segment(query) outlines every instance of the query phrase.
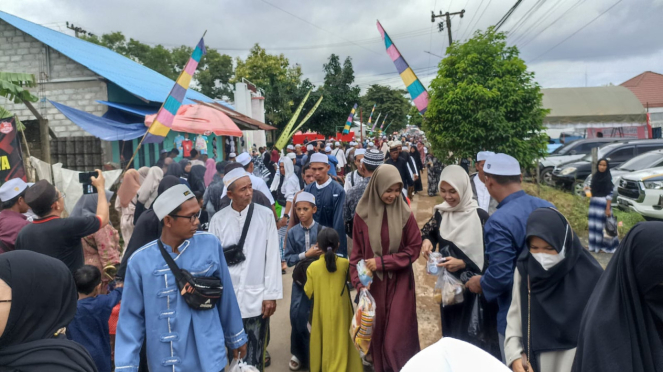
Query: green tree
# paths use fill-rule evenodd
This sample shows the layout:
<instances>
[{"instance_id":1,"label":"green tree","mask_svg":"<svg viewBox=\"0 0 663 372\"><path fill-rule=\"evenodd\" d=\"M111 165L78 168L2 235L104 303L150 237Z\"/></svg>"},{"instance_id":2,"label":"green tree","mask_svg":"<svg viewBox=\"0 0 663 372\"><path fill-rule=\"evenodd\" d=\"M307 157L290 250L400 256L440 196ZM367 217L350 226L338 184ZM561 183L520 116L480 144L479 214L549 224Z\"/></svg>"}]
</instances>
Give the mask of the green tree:
<instances>
[{"instance_id":1,"label":"green tree","mask_svg":"<svg viewBox=\"0 0 663 372\"><path fill-rule=\"evenodd\" d=\"M125 36L120 32L115 32L108 34L103 34L100 38L96 36L82 36L81 39L106 47L166 76L171 79L175 80L184 68L191 55L193 48L185 45L171 49L166 48L161 45L151 46L131 38L127 41ZM191 87L212 98L221 98L225 96L232 98L233 92L230 82L233 72L232 57L219 53L216 49L207 48L207 54L202 57L194 75L194 83Z\"/></svg>"},{"instance_id":2,"label":"green tree","mask_svg":"<svg viewBox=\"0 0 663 372\"><path fill-rule=\"evenodd\" d=\"M447 50L447 57L441 61L437 77L432 81L430 89L431 97L423 125L436 153L444 158L451 152L450 161L465 157L474 157L478 151L487 150L506 153L515 157L523 167L531 167L535 161L546 153L546 137L542 121L548 111L542 108L542 94L539 86L534 80L534 73L529 72L516 47L507 47L505 33L496 33L492 27L485 32L478 32L464 44L454 43Z\"/></svg>"},{"instance_id":3,"label":"green tree","mask_svg":"<svg viewBox=\"0 0 663 372\"><path fill-rule=\"evenodd\" d=\"M408 125L418 126L417 127L423 130L423 118L416 106L410 106L408 113L409 118L408 119ZM391 131L391 126L390 129Z\"/></svg>"},{"instance_id":4,"label":"green tree","mask_svg":"<svg viewBox=\"0 0 663 372\"><path fill-rule=\"evenodd\" d=\"M374 104L377 104L375 116L380 112L382 113L380 120L376 127L376 132L387 114L386 122L383 128L390 124L389 131L397 131L405 127L408 123L407 115L411 106L407 97L408 92L401 89L394 89L388 86L376 85L371 85L367 90L365 95L361 97L360 102L362 108L369 114Z\"/></svg>"},{"instance_id":5,"label":"green tree","mask_svg":"<svg viewBox=\"0 0 663 372\"><path fill-rule=\"evenodd\" d=\"M266 121L280 129L285 126L305 93L302 94L303 85L301 81L302 72L299 64L291 65L289 61L283 54L277 55L269 54L256 43L245 60L236 58L235 76L230 83L240 82L244 78L263 90L265 98L265 113Z\"/></svg>"},{"instance_id":6,"label":"green tree","mask_svg":"<svg viewBox=\"0 0 663 372\"><path fill-rule=\"evenodd\" d=\"M310 122L309 128L322 134L327 135L333 135L343 127L351 110L355 103L359 103L360 87L356 85L351 85L354 81L354 71L351 58L347 57L341 66L339 55L332 54L327 63L322 66L325 72L324 84L315 92L313 101L314 103L321 94L324 98Z\"/></svg>"},{"instance_id":7,"label":"green tree","mask_svg":"<svg viewBox=\"0 0 663 372\"><path fill-rule=\"evenodd\" d=\"M0 72L0 97L4 97L8 101L15 103L37 102L38 98L30 93L27 89L36 87L36 80L34 74L4 72ZM6 118L11 116L13 114L0 105L0 118ZM24 129L24 125L16 118L17 129L22 131Z\"/></svg>"}]
</instances>

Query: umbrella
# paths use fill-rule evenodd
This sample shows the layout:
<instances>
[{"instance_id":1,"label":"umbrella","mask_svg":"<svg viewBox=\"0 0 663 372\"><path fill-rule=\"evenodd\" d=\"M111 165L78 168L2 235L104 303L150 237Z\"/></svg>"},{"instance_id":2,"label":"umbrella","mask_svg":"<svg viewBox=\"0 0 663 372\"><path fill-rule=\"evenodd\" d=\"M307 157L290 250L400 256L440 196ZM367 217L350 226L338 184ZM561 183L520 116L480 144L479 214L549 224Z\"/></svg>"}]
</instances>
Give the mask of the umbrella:
<instances>
[{"instance_id":1,"label":"umbrella","mask_svg":"<svg viewBox=\"0 0 663 372\"><path fill-rule=\"evenodd\" d=\"M181 105L174 119L170 129L174 131L198 134L207 134L211 132L217 135L230 136L234 136L238 137L242 136L242 132L236 125L229 116L222 112L208 106L197 104ZM156 118L156 114L145 116L145 124L148 128Z\"/></svg>"}]
</instances>

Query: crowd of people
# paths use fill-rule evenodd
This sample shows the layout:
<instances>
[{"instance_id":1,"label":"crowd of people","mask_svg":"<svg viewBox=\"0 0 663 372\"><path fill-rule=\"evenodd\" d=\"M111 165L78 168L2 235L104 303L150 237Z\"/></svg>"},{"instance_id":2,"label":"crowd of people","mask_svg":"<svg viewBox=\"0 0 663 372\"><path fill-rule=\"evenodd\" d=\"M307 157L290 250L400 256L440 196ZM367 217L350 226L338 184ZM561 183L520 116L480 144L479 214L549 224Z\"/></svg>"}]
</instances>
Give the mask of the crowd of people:
<instances>
[{"instance_id":1,"label":"crowd of people","mask_svg":"<svg viewBox=\"0 0 663 372\"><path fill-rule=\"evenodd\" d=\"M262 147L236 153L235 146L220 163L193 149L181 160L177 149L163 151L155 166L125 171L114 196L99 170L91 182L97 193L82 196L65 219L64 194L45 179L32 184L13 178L0 187L0 371L223 371L232 360L240 360L260 371L270 366L270 319L276 311L289 311L291 328L289 369L316 371L450 371L501 370L549 372L579 371L663 371L663 230L660 222L639 223L620 242L596 237L610 215L611 184L608 161L602 158L592 184L589 250L585 248L565 217L550 203L523 192L521 165L511 155L482 151L473 159L475 170L470 177L470 161L445 166L417 135L381 136L357 142L315 141L270 150ZM417 316L417 285L413 265L421 256L438 272L461 284L455 294L464 300L440 304L443 340L421 352ZM369 352L360 352L349 332L359 297L369 295L374 303ZM427 177L427 195L442 197L421 230L410 205L424 190L423 177ZM293 268L290 309L277 309L288 268ZM590 252L600 250L615 253L605 272ZM117 226L110 222L111 204L118 213ZM372 279L367 285L360 267L366 267Z\"/></svg>"}]
</instances>

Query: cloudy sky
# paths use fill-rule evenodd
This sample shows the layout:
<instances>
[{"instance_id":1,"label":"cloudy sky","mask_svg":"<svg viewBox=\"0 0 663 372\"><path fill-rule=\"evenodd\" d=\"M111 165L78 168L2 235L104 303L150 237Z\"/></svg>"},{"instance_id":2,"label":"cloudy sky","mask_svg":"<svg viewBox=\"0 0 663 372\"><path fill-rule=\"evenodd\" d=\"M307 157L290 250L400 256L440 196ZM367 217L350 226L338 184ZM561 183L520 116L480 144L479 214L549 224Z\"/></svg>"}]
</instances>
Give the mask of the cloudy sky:
<instances>
[{"instance_id":1,"label":"cloudy sky","mask_svg":"<svg viewBox=\"0 0 663 372\"><path fill-rule=\"evenodd\" d=\"M306 77L318 85L323 79L322 66L331 53L352 57L357 83L364 89L372 83L402 87L402 83L386 53L375 24L379 20L426 86L434 76L440 58L427 53L443 56L448 43L446 31L440 34L430 20L431 11L466 11L464 18L452 17L452 32L455 41L467 38L477 29L484 29L498 22L517 0L339 0L327 1L281 0L186 0L116 0L103 2L75 0L2 0L0 10L55 29L71 33L64 25L67 21L96 34L118 31L143 42L168 46L195 45L200 36L207 29L206 44L230 55L245 58L253 44L257 42L271 53L283 53L291 62L300 64ZM519 46L522 56L543 87L570 87L618 84L647 70L663 73L663 0L524 0L500 30L509 31L508 43Z\"/></svg>"}]
</instances>

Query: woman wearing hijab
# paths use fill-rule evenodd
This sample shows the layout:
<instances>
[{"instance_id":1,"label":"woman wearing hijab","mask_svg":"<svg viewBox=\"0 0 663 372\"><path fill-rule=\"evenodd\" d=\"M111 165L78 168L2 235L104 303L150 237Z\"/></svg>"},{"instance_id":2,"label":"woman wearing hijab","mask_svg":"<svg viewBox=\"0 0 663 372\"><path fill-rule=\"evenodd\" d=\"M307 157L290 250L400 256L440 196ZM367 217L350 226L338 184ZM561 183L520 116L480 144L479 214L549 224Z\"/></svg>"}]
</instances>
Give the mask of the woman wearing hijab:
<instances>
[{"instance_id":1,"label":"woman wearing hijab","mask_svg":"<svg viewBox=\"0 0 663 372\"><path fill-rule=\"evenodd\" d=\"M663 261L663 224L659 222L642 222L633 227L621 243L620 247L612 258L590 297L580 322L577 350L572 372L660 372L663 368L663 271L660 266Z\"/></svg>"},{"instance_id":2,"label":"woman wearing hijab","mask_svg":"<svg viewBox=\"0 0 663 372\"><path fill-rule=\"evenodd\" d=\"M443 267L453 276L464 283L475 275L482 275L487 266L483 236L483 227L489 216L474 200L469 176L460 165L453 165L445 168L442 172L439 184L440 194L445 201L434 207L434 215L421 231L423 240L422 253L427 260L431 251L435 251L437 246L446 260L437 265ZM472 343L498 358L501 357L496 326L495 322L487 321L496 317L496 310L494 305L487 302L483 296L475 296L466 290L463 303L447 306L440 306L443 335ZM472 310L476 301L481 301L478 305L483 311L486 322L481 325L485 332L481 337L471 336L468 332L471 320Z\"/></svg>"},{"instance_id":3,"label":"woman wearing hijab","mask_svg":"<svg viewBox=\"0 0 663 372\"><path fill-rule=\"evenodd\" d=\"M599 159L597 167L597 171L593 174L590 187L591 195L588 220L589 228L589 250L598 253L599 251L607 253L614 253L619 242L616 237L607 241L604 238L603 229L604 229L607 217L612 215L611 206L612 195L614 186L607 159Z\"/></svg>"},{"instance_id":4,"label":"woman wearing hijab","mask_svg":"<svg viewBox=\"0 0 663 372\"><path fill-rule=\"evenodd\" d=\"M204 194L205 188L205 184L204 179L206 171L205 166L199 165L195 165L191 167L189 179L190 189L194 192L198 191Z\"/></svg>"},{"instance_id":5,"label":"woman wearing hijab","mask_svg":"<svg viewBox=\"0 0 663 372\"><path fill-rule=\"evenodd\" d=\"M97 368L88 352L79 344L66 339L65 330L76 314L78 296L73 276L65 264L54 258L27 250L6 252L0 256L0 370L5 371L39 372L43 371L56 372L96 372Z\"/></svg>"},{"instance_id":6,"label":"woman wearing hijab","mask_svg":"<svg viewBox=\"0 0 663 372\"><path fill-rule=\"evenodd\" d=\"M107 286L110 282L116 271L116 266L121 263L120 252L119 235L117 230L109 223L98 231L81 239L82 242L85 264L97 267L102 274L102 294L107 294ZM98 197L94 194L88 194L81 197L72 210L71 217L80 217L95 216L98 202ZM106 195L109 202L112 197L113 193L106 190Z\"/></svg>"},{"instance_id":7,"label":"woman wearing hijab","mask_svg":"<svg viewBox=\"0 0 663 372\"><path fill-rule=\"evenodd\" d=\"M270 159L272 159L270 153L266 150L263 156L264 156L264 161L263 161L265 168L269 174L265 176L267 176L266 184L271 185L274 179L276 171L275 167L275 163Z\"/></svg>"},{"instance_id":8,"label":"woman wearing hijab","mask_svg":"<svg viewBox=\"0 0 663 372\"><path fill-rule=\"evenodd\" d=\"M151 208L152 202L157 198L157 190L159 183L163 178L163 172L161 168L157 167L150 167L148 174L138 190L136 208L134 216L134 222L136 222L141 214L147 209Z\"/></svg>"},{"instance_id":9,"label":"woman wearing hijab","mask_svg":"<svg viewBox=\"0 0 663 372\"><path fill-rule=\"evenodd\" d=\"M179 165L181 166L183 174L180 176L188 180L190 173L190 172L192 165L190 160L186 159L183 159L179 161Z\"/></svg>"},{"instance_id":10,"label":"woman wearing hijab","mask_svg":"<svg viewBox=\"0 0 663 372\"><path fill-rule=\"evenodd\" d=\"M411 263L418 258L421 247L421 236L414 216L403 198L401 178L398 169L391 165L386 164L378 167L371 177L364 194L357 205L353 228L353 248L350 260L350 276L353 284L357 291L368 290L375 300L376 307L371 344L367 359L372 359L376 372L400 371L407 361L419 351L418 325L416 311L415 281ZM366 260L367 268L374 272L372 285L366 289L360 282L356 268L357 263L362 259Z\"/></svg>"},{"instance_id":11,"label":"woman wearing hijab","mask_svg":"<svg viewBox=\"0 0 663 372\"><path fill-rule=\"evenodd\" d=\"M280 159L280 154L278 150L274 147L271 153L271 160L274 164L278 164L278 163Z\"/></svg>"},{"instance_id":12,"label":"woman wearing hijab","mask_svg":"<svg viewBox=\"0 0 663 372\"><path fill-rule=\"evenodd\" d=\"M428 160L426 163L427 170L428 188L428 196L435 196L438 192L438 186L441 173L443 171L444 167L440 161L430 152L427 156Z\"/></svg>"},{"instance_id":13,"label":"woman wearing hijab","mask_svg":"<svg viewBox=\"0 0 663 372\"><path fill-rule=\"evenodd\" d=\"M288 223L290 216L295 214L291 209L293 199L295 194L301 190L298 178L294 171L294 165L291 159L287 157L282 157L279 166L279 175L275 177L270 187L275 200L281 205L281 211L277 225L279 236L279 244L281 253L282 273L285 274L286 266L284 251L285 249L285 239Z\"/></svg>"},{"instance_id":14,"label":"woman wearing hijab","mask_svg":"<svg viewBox=\"0 0 663 372\"><path fill-rule=\"evenodd\" d=\"M133 221L137 199L137 194L141 184L144 179L139 172L133 169L131 169L126 171L123 177L122 182L118 190L115 204L115 208L120 215L120 227L125 247L130 239L134 229L134 225ZM143 167L147 170L150 168Z\"/></svg>"},{"instance_id":15,"label":"woman wearing hijab","mask_svg":"<svg viewBox=\"0 0 663 372\"><path fill-rule=\"evenodd\" d=\"M214 177L217 173L216 163L214 159L208 158L205 163L206 171L204 177L205 187L208 187L212 182L214 178Z\"/></svg>"},{"instance_id":16,"label":"woman wearing hijab","mask_svg":"<svg viewBox=\"0 0 663 372\"><path fill-rule=\"evenodd\" d=\"M539 372L570 372L578 343L578 337L581 317L589 299L603 271L601 267L588 251L584 249L578 237L573 231L565 217L553 208L540 208L531 213L528 219L526 230L526 238L529 249L522 252L517 261L512 294L512 301L508 312L504 349L507 365L517 372L532 370ZM616 343L621 342L617 339L611 340Z\"/></svg>"},{"instance_id":17,"label":"woman wearing hijab","mask_svg":"<svg viewBox=\"0 0 663 372\"><path fill-rule=\"evenodd\" d=\"M184 172L182 166L178 163L171 163L168 167L167 171L164 174L164 176L172 176L177 177L180 181L180 183L185 185L190 188L189 182L188 182L187 178L184 177Z\"/></svg>"},{"instance_id":18,"label":"woman wearing hijab","mask_svg":"<svg viewBox=\"0 0 663 372\"><path fill-rule=\"evenodd\" d=\"M415 166L418 173L418 177L414 184L414 193L418 192L423 191L423 187L421 177L421 171L423 168L423 163L422 165L420 154L414 146L409 147L410 157L414 163L414 167Z\"/></svg>"}]
</instances>

